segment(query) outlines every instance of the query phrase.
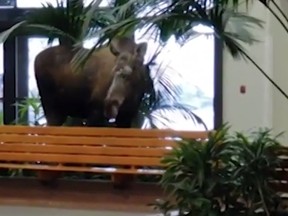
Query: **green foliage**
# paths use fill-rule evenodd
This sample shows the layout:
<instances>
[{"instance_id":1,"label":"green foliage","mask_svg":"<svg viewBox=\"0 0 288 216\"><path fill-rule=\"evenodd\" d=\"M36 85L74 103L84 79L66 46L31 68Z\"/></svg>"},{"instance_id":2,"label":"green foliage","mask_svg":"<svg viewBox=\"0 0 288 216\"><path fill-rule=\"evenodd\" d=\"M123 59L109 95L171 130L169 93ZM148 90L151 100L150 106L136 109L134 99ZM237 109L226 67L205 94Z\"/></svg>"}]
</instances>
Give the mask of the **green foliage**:
<instances>
[{"instance_id":1,"label":"green foliage","mask_svg":"<svg viewBox=\"0 0 288 216\"><path fill-rule=\"evenodd\" d=\"M215 32L208 34L213 34L222 41L233 57L238 57L242 55L243 48L240 42L251 44L257 41L250 30L256 27L263 27L263 21L238 11L238 7L240 0L234 1L232 6L231 1L219 0L204 1L192 0L174 0L170 1L162 0L130 0L118 7L114 7L114 14L123 19L118 19L118 22L104 28L97 32L97 36L101 36L101 41L105 41L107 38L106 32L116 35L124 29L134 29L147 28L146 34L152 33L161 42L166 43L171 36L175 36L176 40L182 44L200 34L192 28L199 24L210 27ZM91 54L87 51L80 51L75 58L75 68ZM133 15L130 12L132 6L135 12ZM99 44L95 44L93 49L97 48Z\"/></svg>"},{"instance_id":2,"label":"green foliage","mask_svg":"<svg viewBox=\"0 0 288 216\"><path fill-rule=\"evenodd\" d=\"M61 44L74 45L78 43L82 44L83 40L90 37L92 33L102 27L110 24L111 22L110 12L104 9L98 7L102 0L94 0L86 7L84 7L83 2L78 0L67 1L67 6L64 5L65 0L57 1L57 7L55 7L50 3L43 4L42 7L35 11L27 13L17 19L21 20L25 20L15 24L15 25L0 34L0 41L3 42L12 36L25 35L39 35L48 37L50 42L58 38Z\"/></svg>"},{"instance_id":3,"label":"green foliage","mask_svg":"<svg viewBox=\"0 0 288 216\"><path fill-rule=\"evenodd\" d=\"M173 119L169 118L169 114L173 114L179 117L190 121L191 125L202 125L205 130L207 130L207 127L204 121L197 115L193 111L195 108L190 105L184 103L179 100L179 96L182 92L178 85L177 87L173 82L173 81L177 76L181 77L181 72L177 73L173 71L174 72L165 72L165 74L160 70L156 72L156 76L159 81L153 83L148 87L140 105L138 113L133 122L133 127L139 128L143 127L160 128L163 126L169 128L173 128L172 123L173 125Z\"/></svg>"},{"instance_id":4,"label":"green foliage","mask_svg":"<svg viewBox=\"0 0 288 216\"><path fill-rule=\"evenodd\" d=\"M167 168L160 182L161 185L165 190L169 197L165 200L159 199L154 204L155 208L159 210L165 215L169 215L172 210L180 211L178 215L236 215L270 215L270 212L274 210L275 202L279 198L269 185L269 182L274 179L273 171L281 162L276 153L280 146L276 137L272 136L270 131L261 129L252 133L248 136L238 132L234 135L228 135L229 128L225 124L222 128L210 134L208 139L203 141L195 140L184 140L180 142L178 147L174 148L170 154L164 158L162 162L167 166Z\"/></svg>"},{"instance_id":5,"label":"green foliage","mask_svg":"<svg viewBox=\"0 0 288 216\"><path fill-rule=\"evenodd\" d=\"M27 97L22 101L19 103L14 104L18 109L18 114L19 118L17 122L17 124L24 124L24 125L28 123L29 126L31 124L34 125L40 125L39 120L43 118L44 116L42 112L41 114L41 109L42 107L40 101L41 100L37 97L32 95L32 97ZM33 118L32 121L28 121L26 120L29 109L31 109L33 114Z\"/></svg>"},{"instance_id":6,"label":"green foliage","mask_svg":"<svg viewBox=\"0 0 288 216\"><path fill-rule=\"evenodd\" d=\"M209 27L214 31L209 33L214 35L222 42L224 46L235 59L243 58L253 64L283 96L288 100L288 95L263 69L257 62L253 60L244 48L243 44L251 45L259 41L253 34L251 30L263 27L264 22L252 16L247 15L247 11L241 13L239 7L243 5L248 9L252 2L259 2L265 6L278 21L288 34L288 17L283 11L280 5L280 1L270 0L206 0L202 1L196 0L173 0L169 1L163 0L125 0L119 7L115 7L112 15L116 14L123 19L116 18L117 22L103 28L99 31L95 32L95 36L100 36L99 42L107 41L107 36L116 35L129 31L145 27L147 30L145 34L149 34L165 44L171 36L175 36L178 42L182 44L200 34L192 28L199 24L201 24ZM72 62L74 67L77 68L84 64L93 51L100 46L98 42L90 51L78 51ZM133 6L135 13L131 15L130 11Z\"/></svg>"},{"instance_id":7,"label":"green foliage","mask_svg":"<svg viewBox=\"0 0 288 216\"><path fill-rule=\"evenodd\" d=\"M3 125L4 124L4 120L3 111L1 111L0 114L0 125Z\"/></svg>"}]
</instances>

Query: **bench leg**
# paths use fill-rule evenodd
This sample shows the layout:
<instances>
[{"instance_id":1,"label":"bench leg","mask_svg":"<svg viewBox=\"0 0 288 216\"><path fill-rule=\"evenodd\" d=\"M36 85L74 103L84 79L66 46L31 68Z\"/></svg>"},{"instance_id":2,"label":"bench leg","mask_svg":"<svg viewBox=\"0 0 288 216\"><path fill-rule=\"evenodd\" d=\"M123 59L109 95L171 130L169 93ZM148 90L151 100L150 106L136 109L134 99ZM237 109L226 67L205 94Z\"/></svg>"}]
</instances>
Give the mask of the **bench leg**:
<instances>
[{"instance_id":1,"label":"bench leg","mask_svg":"<svg viewBox=\"0 0 288 216\"><path fill-rule=\"evenodd\" d=\"M42 185L46 187L50 187L52 188L57 187L57 180L59 176L60 178L61 172L55 171L51 171L43 170L41 171L37 171L37 176L39 181Z\"/></svg>"},{"instance_id":2,"label":"bench leg","mask_svg":"<svg viewBox=\"0 0 288 216\"><path fill-rule=\"evenodd\" d=\"M130 174L112 174L112 178L113 186L115 189L123 189L130 188L135 180L135 176Z\"/></svg>"}]
</instances>

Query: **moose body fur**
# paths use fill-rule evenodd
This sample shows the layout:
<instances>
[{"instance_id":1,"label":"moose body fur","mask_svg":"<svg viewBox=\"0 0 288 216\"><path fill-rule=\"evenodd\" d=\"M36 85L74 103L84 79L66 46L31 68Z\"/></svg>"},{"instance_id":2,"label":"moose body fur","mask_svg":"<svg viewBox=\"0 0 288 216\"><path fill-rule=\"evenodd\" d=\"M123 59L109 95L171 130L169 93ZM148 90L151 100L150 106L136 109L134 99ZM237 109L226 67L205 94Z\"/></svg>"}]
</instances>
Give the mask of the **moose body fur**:
<instances>
[{"instance_id":1,"label":"moose body fur","mask_svg":"<svg viewBox=\"0 0 288 216\"><path fill-rule=\"evenodd\" d=\"M146 80L148 73L148 67L143 64L144 56L147 48L146 43L137 44L130 39L123 38L112 41L109 46L101 48L93 53L80 71L76 73L72 71L71 61L73 57L74 53L71 48L62 45L48 48L38 54L35 60L35 75L41 101L47 121L47 125L62 125L68 116L76 118L87 119L87 126L104 126L110 118L115 118L117 127L130 127L131 123L137 112L146 87Z\"/></svg>"}]
</instances>

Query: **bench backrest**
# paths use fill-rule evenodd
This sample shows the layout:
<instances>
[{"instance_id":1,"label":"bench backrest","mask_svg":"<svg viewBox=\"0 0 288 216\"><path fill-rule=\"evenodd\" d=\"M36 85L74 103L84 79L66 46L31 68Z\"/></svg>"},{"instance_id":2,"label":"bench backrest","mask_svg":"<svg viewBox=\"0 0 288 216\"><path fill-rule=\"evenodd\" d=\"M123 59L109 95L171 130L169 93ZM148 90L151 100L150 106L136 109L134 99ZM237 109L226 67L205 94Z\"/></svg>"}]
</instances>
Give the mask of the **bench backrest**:
<instances>
[{"instance_id":1,"label":"bench backrest","mask_svg":"<svg viewBox=\"0 0 288 216\"><path fill-rule=\"evenodd\" d=\"M163 170L160 161L163 155L169 152L173 146L177 145L177 138L207 139L209 132L198 132L165 130L151 129L147 130L133 129L99 128L67 127L39 127L17 126L0 126L0 167L39 169L39 163L43 165L42 169L66 170L77 171L110 172L150 174L160 174ZM286 159L279 169L277 175L278 181L272 184L279 192L288 192L288 149L284 148L279 154ZM116 169L111 169L101 168L101 166L110 166ZM144 170L143 167L150 167L150 170ZM20 163L15 166L15 162ZM50 164L50 166L45 166L45 164ZM82 164L86 164L85 168ZM155 168L154 171L151 167Z\"/></svg>"},{"instance_id":2,"label":"bench backrest","mask_svg":"<svg viewBox=\"0 0 288 216\"><path fill-rule=\"evenodd\" d=\"M288 193L288 148L287 147L283 147L278 153L278 155L283 161L280 166L276 169L276 181L273 181L272 184L273 186L278 192L283 193ZM288 194L287 194L284 196L288 197Z\"/></svg>"},{"instance_id":3,"label":"bench backrest","mask_svg":"<svg viewBox=\"0 0 288 216\"><path fill-rule=\"evenodd\" d=\"M38 127L16 126L0 126L0 167L15 167L12 163L19 162L30 162L29 168L39 168L39 161L42 164L52 163L58 165L55 169L65 170L65 169L89 171L93 168L95 172L103 172L98 166L121 166L116 170L106 170L109 172L125 172L129 173L142 172L144 175L143 167L161 167L160 158L169 151L177 144L175 138L181 138L206 139L209 132L196 132L150 129L149 130L131 129L101 128L67 127ZM83 168L82 164L87 164L89 167ZM69 163L69 167L65 165ZM37 167L35 163L38 163Z\"/></svg>"}]
</instances>

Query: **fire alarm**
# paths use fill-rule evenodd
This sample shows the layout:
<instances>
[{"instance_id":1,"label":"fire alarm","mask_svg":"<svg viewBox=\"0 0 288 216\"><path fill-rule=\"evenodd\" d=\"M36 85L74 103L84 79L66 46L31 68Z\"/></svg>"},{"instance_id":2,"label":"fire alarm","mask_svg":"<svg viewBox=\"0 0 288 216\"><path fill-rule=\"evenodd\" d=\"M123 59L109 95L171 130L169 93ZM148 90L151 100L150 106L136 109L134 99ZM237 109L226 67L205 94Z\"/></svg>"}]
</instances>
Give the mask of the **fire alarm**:
<instances>
[{"instance_id":1,"label":"fire alarm","mask_svg":"<svg viewBox=\"0 0 288 216\"><path fill-rule=\"evenodd\" d=\"M241 85L240 88L240 93L244 94L245 92L246 94L246 86L245 85Z\"/></svg>"}]
</instances>

